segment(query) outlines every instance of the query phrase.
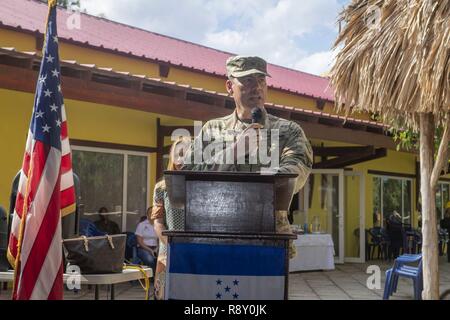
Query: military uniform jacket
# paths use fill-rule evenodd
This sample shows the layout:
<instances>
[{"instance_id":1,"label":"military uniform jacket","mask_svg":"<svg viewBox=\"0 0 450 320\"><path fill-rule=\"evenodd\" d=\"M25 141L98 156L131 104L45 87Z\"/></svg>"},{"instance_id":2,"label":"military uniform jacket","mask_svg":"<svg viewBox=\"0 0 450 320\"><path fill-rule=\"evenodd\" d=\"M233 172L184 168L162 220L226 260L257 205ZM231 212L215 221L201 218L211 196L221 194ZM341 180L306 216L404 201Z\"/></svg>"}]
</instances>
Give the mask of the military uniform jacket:
<instances>
[{"instance_id":1,"label":"military uniform jacket","mask_svg":"<svg viewBox=\"0 0 450 320\"><path fill-rule=\"evenodd\" d=\"M259 172L265 168L271 168L278 173L294 173L298 174L296 186L294 193L298 192L304 185L311 171L313 162L313 154L311 146L300 126L294 122L271 115L264 110L261 122L265 130L261 130L259 147L254 149L256 156L252 161L248 155L243 159L234 160L230 152L232 142L236 141L236 136L250 125L239 119L236 112L224 117L209 121L205 124L186 155L183 170L208 171L226 171ZM278 166L273 167L271 162L267 163L275 149L278 148ZM259 156L259 148L263 148L267 157L264 161ZM203 157L204 152L212 154L213 158Z\"/></svg>"}]
</instances>

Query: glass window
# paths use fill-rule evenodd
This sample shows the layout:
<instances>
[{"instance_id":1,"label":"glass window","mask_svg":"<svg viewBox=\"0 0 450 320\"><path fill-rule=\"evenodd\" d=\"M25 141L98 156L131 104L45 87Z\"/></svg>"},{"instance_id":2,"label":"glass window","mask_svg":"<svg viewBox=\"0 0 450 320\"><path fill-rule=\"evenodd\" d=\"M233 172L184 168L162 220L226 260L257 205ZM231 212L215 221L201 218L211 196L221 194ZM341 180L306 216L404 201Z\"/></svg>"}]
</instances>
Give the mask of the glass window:
<instances>
[{"instance_id":1,"label":"glass window","mask_svg":"<svg viewBox=\"0 0 450 320\"><path fill-rule=\"evenodd\" d=\"M438 219L440 219L442 216L443 203L442 198L442 184L439 184L436 193L436 214Z\"/></svg>"},{"instance_id":2,"label":"glass window","mask_svg":"<svg viewBox=\"0 0 450 320\"><path fill-rule=\"evenodd\" d=\"M393 179L387 178L383 178L383 212L384 218L395 212L401 214L402 210L402 180Z\"/></svg>"},{"instance_id":3,"label":"glass window","mask_svg":"<svg viewBox=\"0 0 450 320\"><path fill-rule=\"evenodd\" d=\"M126 231L135 232L139 219L146 214L147 184L148 184L147 177L147 157L141 156L129 155L128 158L127 192L127 206L126 227Z\"/></svg>"},{"instance_id":4,"label":"glass window","mask_svg":"<svg viewBox=\"0 0 450 320\"><path fill-rule=\"evenodd\" d=\"M84 206L84 213L83 218L95 221L99 220L98 210L102 207L106 207L110 214L106 217L118 226L121 232L129 231L134 232L138 221L141 216L145 215L147 203L147 178L148 176L147 167L148 156L129 155L125 153L111 153L101 151L81 150L73 150L73 169L80 179L81 193ZM128 177L125 189L124 176Z\"/></svg>"},{"instance_id":5,"label":"glass window","mask_svg":"<svg viewBox=\"0 0 450 320\"><path fill-rule=\"evenodd\" d=\"M412 184L411 180L404 180L402 181L403 189L403 216L402 214L403 219L403 223L412 225L412 196L411 192L412 188Z\"/></svg>"},{"instance_id":6,"label":"glass window","mask_svg":"<svg viewBox=\"0 0 450 320\"><path fill-rule=\"evenodd\" d=\"M450 184L447 182L440 182L437 189L436 194L436 213L437 217L439 220L444 218L446 205L449 200L449 190Z\"/></svg>"},{"instance_id":7,"label":"glass window","mask_svg":"<svg viewBox=\"0 0 450 320\"><path fill-rule=\"evenodd\" d=\"M443 209L442 217L442 219L445 213L445 209L446 205L449 201L449 193L450 185L447 183L443 184L442 185L442 196L443 202L442 200L444 211Z\"/></svg>"},{"instance_id":8,"label":"glass window","mask_svg":"<svg viewBox=\"0 0 450 320\"><path fill-rule=\"evenodd\" d=\"M373 227L377 227L381 226L382 216L381 217L382 208L381 179L377 178L374 178L373 181L373 219Z\"/></svg>"},{"instance_id":9,"label":"glass window","mask_svg":"<svg viewBox=\"0 0 450 320\"><path fill-rule=\"evenodd\" d=\"M412 224L412 182L410 179L406 179L386 177L373 177L373 218L374 226L380 226L388 216L396 212L401 216L404 224Z\"/></svg>"}]
</instances>

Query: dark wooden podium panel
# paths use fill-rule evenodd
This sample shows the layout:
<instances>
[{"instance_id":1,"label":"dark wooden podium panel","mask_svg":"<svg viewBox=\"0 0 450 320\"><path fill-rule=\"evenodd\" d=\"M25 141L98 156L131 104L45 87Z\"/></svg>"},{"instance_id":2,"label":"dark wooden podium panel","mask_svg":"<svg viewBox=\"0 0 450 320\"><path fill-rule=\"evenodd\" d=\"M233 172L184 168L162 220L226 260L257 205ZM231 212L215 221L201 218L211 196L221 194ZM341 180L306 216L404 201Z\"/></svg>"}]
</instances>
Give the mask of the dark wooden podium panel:
<instances>
[{"instance_id":1,"label":"dark wooden podium panel","mask_svg":"<svg viewBox=\"0 0 450 320\"><path fill-rule=\"evenodd\" d=\"M230 232L275 232L275 222L273 218L275 194L273 184L266 183L233 182L215 181L186 181L186 209L185 214L186 220L186 230L195 231Z\"/></svg>"},{"instance_id":2,"label":"dark wooden podium panel","mask_svg":"<svg viewBox=\"0 0 450 320\"><path fill-rule=\"evenodd\" d=\"M259 173L225 172L169 171L165 171L165 179L171 206L185 210L185 231L204 231L209 232L272 233L276 232L275 219L275 210L287 210L297 175L288 174L264 175Z\"/></svg>"}]
</instances>

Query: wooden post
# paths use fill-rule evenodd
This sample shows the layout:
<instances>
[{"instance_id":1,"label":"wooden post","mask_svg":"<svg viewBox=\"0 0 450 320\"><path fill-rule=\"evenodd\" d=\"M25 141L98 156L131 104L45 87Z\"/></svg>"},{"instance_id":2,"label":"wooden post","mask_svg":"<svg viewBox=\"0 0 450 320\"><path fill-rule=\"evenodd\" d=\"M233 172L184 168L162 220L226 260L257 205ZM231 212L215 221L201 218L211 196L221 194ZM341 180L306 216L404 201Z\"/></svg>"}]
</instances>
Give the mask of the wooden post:
<instances>
[{"instance_id":1,"label":"wooden post","mask_svg":"<svg viewBox=\"0 0 450 320\"><path fill-rule=\"evenodd\" d=\"M157 160L156 179L158 180L162 177L163 173L163 165L164 145L164 134L162 131L161 122L160 118L157 118L157 123L156 127L157 133Z\"/></svg>"},{"instance_id":2,"label":"wooden post","mask_svg":"<svg viewBox=\"0 0 450 320\"><path fill-rule=\"evenodd\" d=\"M433 168L434 150L434 137L435 129L434 118L431 113L420 113L420 162L421 184L422 208L422 230L423 242L422 246L423 260L423 273L424 289L422 295L423 299L430 300L435 300L439 299L439 281L438 258L438 242L435 200L435 191L431 183L431 177Z\"/></svg>"}]
</instances>

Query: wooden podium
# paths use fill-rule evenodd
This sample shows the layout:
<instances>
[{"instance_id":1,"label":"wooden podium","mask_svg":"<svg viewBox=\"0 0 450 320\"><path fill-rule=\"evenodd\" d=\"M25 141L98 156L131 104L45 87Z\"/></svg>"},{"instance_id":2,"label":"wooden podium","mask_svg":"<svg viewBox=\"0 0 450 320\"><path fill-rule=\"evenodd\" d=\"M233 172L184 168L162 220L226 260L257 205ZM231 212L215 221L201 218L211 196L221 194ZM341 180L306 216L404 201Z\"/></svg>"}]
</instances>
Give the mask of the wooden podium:
<instances>
[{"instance_id":1,"label":"wooden podium","mask_svg":"<svg viewBox=\"0 0 450 320\"><path fill-rule=\"evenodd\" d=\"M166 171L165 178L168 196L172 206L185 210L184 231L167 231L163 233L168 239L167 275L166 282L166 299L213 300L282 300L288 298L289 248L289 241L297 237L292 234L276 234L276 225L275 212L288 210L297 175L291 174L264 175L257 173L221 172Z\"/></svg>"}]
</instances>

